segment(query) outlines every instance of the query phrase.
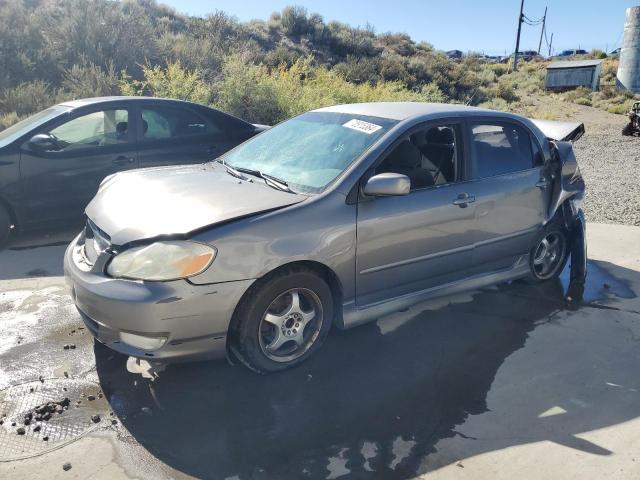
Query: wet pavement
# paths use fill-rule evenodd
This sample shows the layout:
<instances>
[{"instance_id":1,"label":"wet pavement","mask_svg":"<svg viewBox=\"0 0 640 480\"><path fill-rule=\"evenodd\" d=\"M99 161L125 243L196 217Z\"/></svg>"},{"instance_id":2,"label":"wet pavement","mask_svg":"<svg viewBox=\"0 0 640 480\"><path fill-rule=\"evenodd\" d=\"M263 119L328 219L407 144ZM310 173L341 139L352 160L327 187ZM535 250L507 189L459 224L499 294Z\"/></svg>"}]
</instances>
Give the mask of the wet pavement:
<instances>
[{"instance_id":1,"label":"wet pavement","mask_svg":"<svg viewBox=\"0 0 640 480\"><path fill-rule=\"evenodd\" d=\"M104 401L87 413L101 415L98 427L78 435L75 442L52 446L49 453L23 451L29 459L9 461L0 436L0 478L67 478L71 471L83 479L89 472L97 478L411 478L422 475L446 478L510 478L517 473L527 478L592 477L599 471L614 472L618 478L640 478L640 444L635 436L627 438L626 425L640 426L640 302L636 296L640 289L640 234L631 243L637 247L630 252L626 244L615 246L604 227L589 238L595 258L590 261L584 304L568 309L563 300L568 271L560 280L536 286L516 282L428 302L346 332L333 331L317 355L293 371L262 377L222 361L174 365L150 379L128 370L126 358L91 340L65 291L60 262L67 238L26 239L0 254L0 411L4 392L42 377L45 382L87 382L104 394ZM6 421L0 428L10 432L13 427ZM61 469L65 462L72 464L70 472Z\"/></svg>"}]
</instances>

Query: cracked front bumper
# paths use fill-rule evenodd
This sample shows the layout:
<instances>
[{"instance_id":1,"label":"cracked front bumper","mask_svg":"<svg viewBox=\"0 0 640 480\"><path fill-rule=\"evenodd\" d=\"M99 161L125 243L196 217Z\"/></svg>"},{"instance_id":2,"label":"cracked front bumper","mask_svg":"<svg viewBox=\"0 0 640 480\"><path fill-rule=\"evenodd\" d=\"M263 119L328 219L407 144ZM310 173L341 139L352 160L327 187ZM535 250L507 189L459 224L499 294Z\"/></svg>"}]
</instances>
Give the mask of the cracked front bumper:
<instances>
[{"instance_id":1,"label":"cracked front bumper","mask_svg":"<svg viewBox=\"0 0 640 480\"><path fill-rule=\"evenodd\" d=\"M64 260L65 277L73 299L88 329L98 341L119 352L130 356L159 361L176 361L206 358L225 357L227 332L235 307L254 280L246 280L206 285L194 285L185 280L165 282L145 282L111 278L99 273L79 268L77 260L78 238L67 247ZM153 349L140 348L124 341L128 338L167 339L161 347Z\"/></svg>"}]
</instances>

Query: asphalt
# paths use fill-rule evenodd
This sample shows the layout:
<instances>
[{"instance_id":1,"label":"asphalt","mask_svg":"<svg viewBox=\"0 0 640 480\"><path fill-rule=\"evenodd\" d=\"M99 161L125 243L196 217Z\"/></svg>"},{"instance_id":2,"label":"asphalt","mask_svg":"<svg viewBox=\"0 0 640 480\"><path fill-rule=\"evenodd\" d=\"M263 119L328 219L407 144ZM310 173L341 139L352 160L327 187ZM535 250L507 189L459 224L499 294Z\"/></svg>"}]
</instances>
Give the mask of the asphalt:
<instances>
[{"instance_id":1,"label":"asphalt","mask_svg":"<svg viewBox=\"0 0 640 480\"><path fill-rule=\"evenodd\" d=\"M127 359L92 341L67 295L62 275L61 257L71 233L23 238L0 254L0 402L47 386L66 388L77 420L97 412L101 420L43 448L37 433L28 430L21 448L10 422L0 425L0 478L210 478L214 479L349 478L601 478L640 478L640 314L640 227L588 224L589 268L584 304L569 309L563 300L567 271L560 280L537 286L516 282L425 303L346 332L333 332L316 356L292 371L263 377L223 361L175 365L149 378ZM79 392L92 387L103 397L88 410ZM73 382L83 382L77 390L71 389Z\"/></svg>"}]
</instances>

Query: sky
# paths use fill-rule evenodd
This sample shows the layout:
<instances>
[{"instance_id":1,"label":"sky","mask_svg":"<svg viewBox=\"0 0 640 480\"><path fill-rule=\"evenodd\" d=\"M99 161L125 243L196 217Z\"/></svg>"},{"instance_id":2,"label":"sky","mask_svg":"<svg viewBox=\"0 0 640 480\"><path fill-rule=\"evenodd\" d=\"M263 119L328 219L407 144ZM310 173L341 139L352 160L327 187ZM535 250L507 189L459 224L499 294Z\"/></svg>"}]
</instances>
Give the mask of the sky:
<instances>
[{"instance_id":1,"label":"sky","mask_svg":"<svg viewBox=\"0 0 640 480\"><path fill-rule=\"evenodd\" d=\"M312 12L320 13L326 21L337 20L355 26L373 25L377 33L389 32L407 32L415 41L427 41L440 50L457 50L481 52L490 55L501 55L514 51L520 0L315 0L218 0L214 1L192 0L157 0L175 8L178 12L200 16L222 10L242 21L254 19L268 19L271 13L289 5L302 5ZM557 52L564 49L581 48L588 50L595 48L611 50L620 46L626 8L640 3L626 0L525 0L524 14L534 20L542 17L547 5L547 38L553 33L553 50ZM520 50L537 50L540 37L540 26L523 26ZM548 52L543 39L542 53Z\"/></svg>"}]
</instances>

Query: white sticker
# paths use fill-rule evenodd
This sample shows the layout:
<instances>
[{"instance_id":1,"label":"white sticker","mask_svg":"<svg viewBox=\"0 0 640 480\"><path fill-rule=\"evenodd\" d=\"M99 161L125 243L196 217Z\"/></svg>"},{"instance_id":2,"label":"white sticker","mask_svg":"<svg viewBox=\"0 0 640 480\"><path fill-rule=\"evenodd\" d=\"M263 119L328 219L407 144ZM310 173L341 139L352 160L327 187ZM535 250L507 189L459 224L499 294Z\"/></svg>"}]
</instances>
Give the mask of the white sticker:
<instances>
[{"instance_id":1,"label":"white sticker","mask_svg":"<svg viewBox=\"0 0 640 480\"><path fill-rule=\"evenodd\" d=\"M365 133L371 134L382 128L381 126L375 124L360 120L356 119L353 119L342 125L345 127Z\"/></svg>"}]
</instances>

